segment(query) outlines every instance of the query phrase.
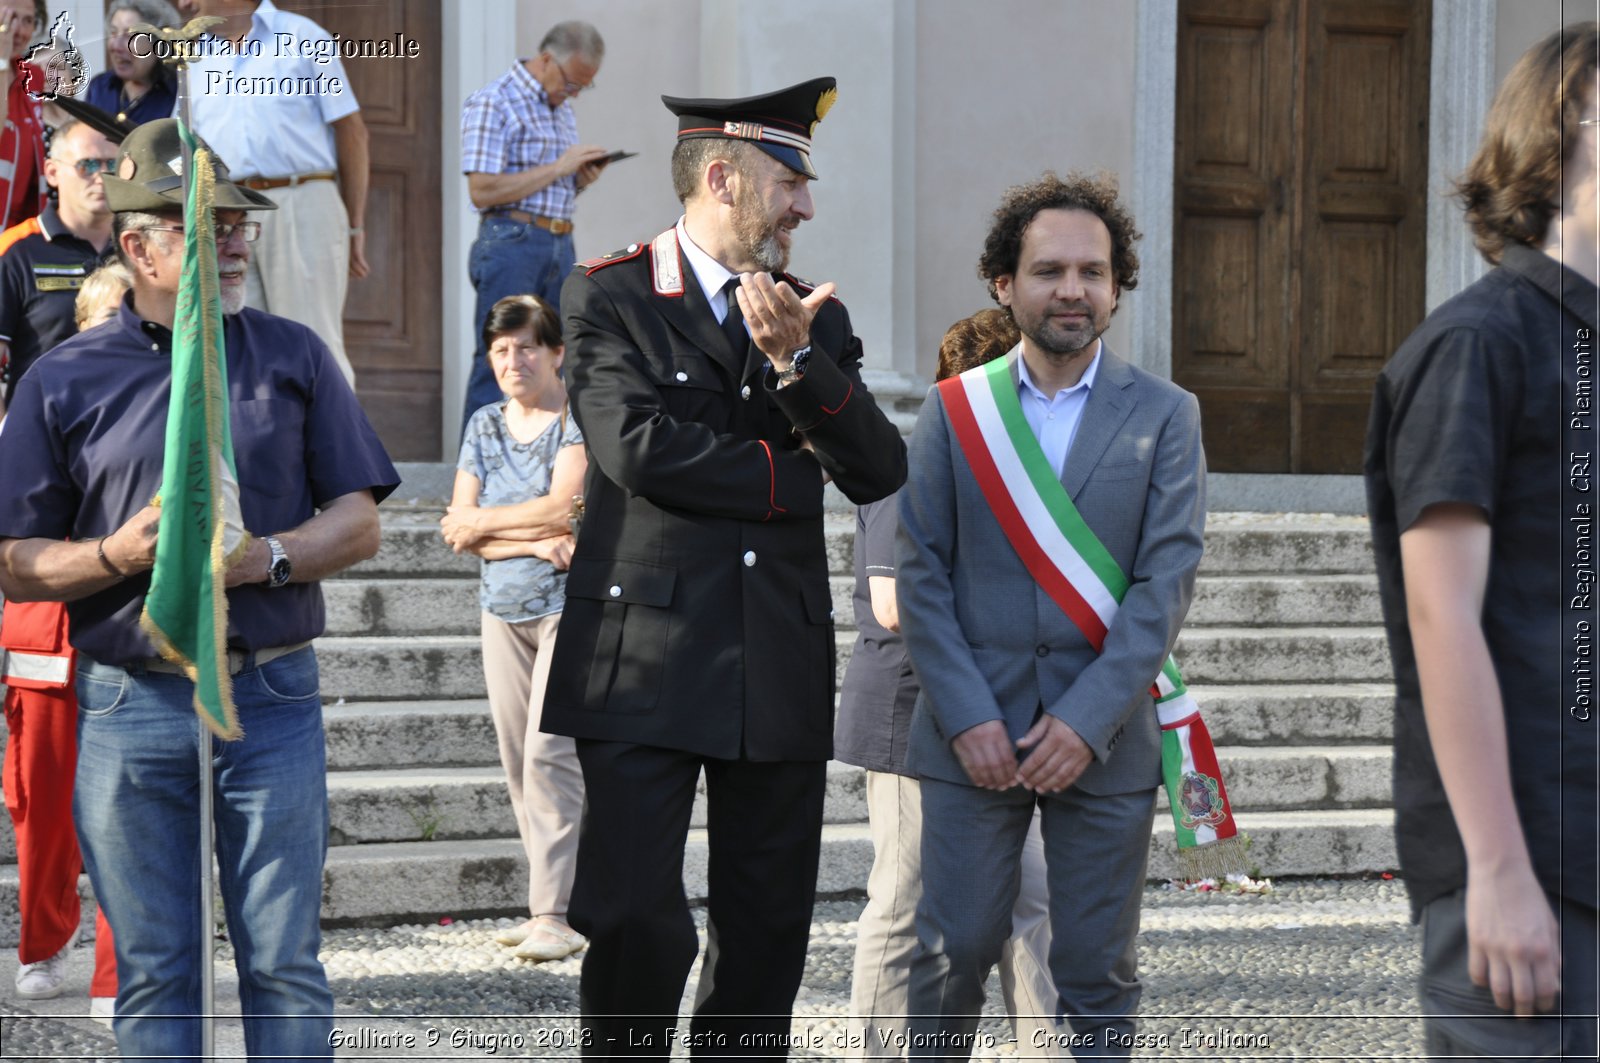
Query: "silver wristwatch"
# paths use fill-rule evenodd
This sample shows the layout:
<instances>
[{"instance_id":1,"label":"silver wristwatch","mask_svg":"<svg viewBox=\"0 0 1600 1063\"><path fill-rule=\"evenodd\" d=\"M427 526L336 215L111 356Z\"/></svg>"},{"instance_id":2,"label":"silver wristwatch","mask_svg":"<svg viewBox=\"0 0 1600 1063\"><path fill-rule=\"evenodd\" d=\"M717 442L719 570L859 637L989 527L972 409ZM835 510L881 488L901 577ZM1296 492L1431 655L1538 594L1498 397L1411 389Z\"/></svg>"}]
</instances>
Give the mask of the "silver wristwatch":
<instances>
[{"instance_id":1,"label":"silver wristwatch","mask_svg":"<svg viewBox=\"0 0 1600 1063\"><path fill-rule=\"evenodd\" d=\"M281 587L289 582L291 574L291 563L278 537L269 535L263 538L272 553L268 569L267 586L271 588Z\"/></svg>"}]
</instances>

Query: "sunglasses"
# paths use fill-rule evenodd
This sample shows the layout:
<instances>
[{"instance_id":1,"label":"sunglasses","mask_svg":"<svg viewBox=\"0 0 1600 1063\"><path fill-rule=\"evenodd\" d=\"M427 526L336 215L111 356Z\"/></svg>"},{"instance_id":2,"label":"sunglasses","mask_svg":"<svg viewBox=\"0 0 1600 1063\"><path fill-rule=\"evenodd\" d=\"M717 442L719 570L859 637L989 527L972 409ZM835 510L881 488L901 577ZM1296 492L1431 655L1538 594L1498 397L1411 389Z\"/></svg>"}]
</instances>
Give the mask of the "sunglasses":
<instances>
[{"instance_id":1,"label":"sunglasses","mask_svg":"<svg viewBox=\"0 0 1600 1063\"><path fill-rule=\"evenodd\" d=\"M72 164L77 173L85 180L90 179L97 174L113 172L116 160L113 158L82 158Z\"/></svg>"}]
</instances>

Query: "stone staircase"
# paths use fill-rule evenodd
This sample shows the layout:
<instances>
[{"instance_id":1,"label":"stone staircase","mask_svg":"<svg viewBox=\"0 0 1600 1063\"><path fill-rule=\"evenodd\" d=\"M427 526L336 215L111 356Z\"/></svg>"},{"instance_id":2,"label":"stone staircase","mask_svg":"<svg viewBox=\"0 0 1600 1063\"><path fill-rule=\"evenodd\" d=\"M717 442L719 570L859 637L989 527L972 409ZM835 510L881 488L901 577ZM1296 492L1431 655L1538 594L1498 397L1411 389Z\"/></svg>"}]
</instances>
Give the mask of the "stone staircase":
<instances>
[{"instance_id":1,"label":"stone staircase","mask_svg":"<svg viewBox=\"0 0 1600 1063\"><path fill-rule=\"evenodd\" d=\"M326 583L328 634L318 641L328 742L332 842L324 888L324 919L334 923L383 923L516 912L525 900L526 870L506 797L484 694L479 648L475 558L453 556L437 536L438 503L402 498L384 504L384 546L377 557ZM1196 598L1176 653L1212 731L1241 827L1251 840L1250 863L1269 876L1348 874L1395 867L1389 804L1391 682L1366 524L1362 517L1226 514L1212 515ZM863 890L871 858L861 770L830 763L820 893ZM854 638L850 571L853 519L841 500L827 522L841 674ZM8 820L0 829L0 944L16 941L14 845ZM704 896L705 872L703 817L697 808L684 874L690 897ZM1170 817L1160 813L1152 845L1151 878L1174 875Z\"/></svg>"}]
</instances>

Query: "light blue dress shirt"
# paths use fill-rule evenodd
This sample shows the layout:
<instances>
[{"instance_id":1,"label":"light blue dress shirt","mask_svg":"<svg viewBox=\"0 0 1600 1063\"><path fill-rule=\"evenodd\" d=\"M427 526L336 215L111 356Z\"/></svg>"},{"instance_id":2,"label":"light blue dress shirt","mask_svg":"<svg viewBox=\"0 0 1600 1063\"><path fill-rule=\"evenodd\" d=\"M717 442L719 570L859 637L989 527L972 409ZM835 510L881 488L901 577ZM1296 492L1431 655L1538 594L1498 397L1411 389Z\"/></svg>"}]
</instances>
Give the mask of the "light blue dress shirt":
<instances>
[{"instance_id":1,"label":"light blue dress shirt","mask_svg":"<svg viewBox=\"0 0 1600 1063\"><path fill-rule=\"evenodd\" d=\"M208 34L200 38L204 54L189 66L192 126L229 167L231 177L282 177L337 170L337 159L331 123L360 109L341 59L331 53L332 36L307 17L277 9L270 0L263 0L252 15L251 28L241 48ZM306 93L300 91L311 86L325 91Z\"/></svg>"},{"instance_id":2,"label":"light blue dress shirt","mask_svg":"<svg viewBox=\"0 0 1600 1063\"><path fill-rule=\"evenodd\" d=\"M1018 357L1019 379L1019 397L1025 417L1058 479L1061 475L1097 373L1101 351L1100 341L1096 340L1097 348L1093 358L1076 385L1059 391L1053 396L1046 396L1032 381L1024 358Z\"/></svg>"}]
</instances>

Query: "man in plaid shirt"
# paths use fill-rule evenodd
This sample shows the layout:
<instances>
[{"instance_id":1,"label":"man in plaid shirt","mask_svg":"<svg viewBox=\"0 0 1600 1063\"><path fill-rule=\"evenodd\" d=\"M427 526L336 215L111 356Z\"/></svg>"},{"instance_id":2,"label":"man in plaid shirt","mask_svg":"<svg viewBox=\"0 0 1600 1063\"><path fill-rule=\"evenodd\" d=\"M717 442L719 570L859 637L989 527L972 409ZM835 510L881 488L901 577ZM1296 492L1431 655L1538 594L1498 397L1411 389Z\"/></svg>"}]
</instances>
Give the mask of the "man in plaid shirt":
<instances>
[{"instance_id":1,"label":"man in plaid shirt","mask_svg":"<svg viewBox=\"0 0 1600 1063\"><path fill-rule=\"evenodd\" d=\"M506 74L467 98L462 115L463 166L472 203L481 213L480 229L469 256L469 275L476 291L475 322L476 356L471 366L462 425L481 406L499 401L502 396L488 365L481 332L490 308L503 296L532 293L558 307L561 284L575 261L572 236L575 195L598 177L607 149L579 144L571 98L592 87L604 55L604 42L594 26L577 20L556 24L545 36L535 57L517 61Z\"/></svg>"}]
</instances>

